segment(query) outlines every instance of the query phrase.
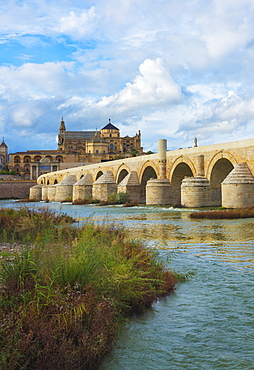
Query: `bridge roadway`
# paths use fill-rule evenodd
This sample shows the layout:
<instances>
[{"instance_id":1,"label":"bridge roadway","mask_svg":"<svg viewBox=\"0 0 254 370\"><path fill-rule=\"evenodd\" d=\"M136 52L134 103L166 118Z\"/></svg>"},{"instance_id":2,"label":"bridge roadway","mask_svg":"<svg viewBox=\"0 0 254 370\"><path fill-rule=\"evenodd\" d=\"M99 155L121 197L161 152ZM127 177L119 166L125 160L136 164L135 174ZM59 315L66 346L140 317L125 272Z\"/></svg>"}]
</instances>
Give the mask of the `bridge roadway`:
<instances>
[{"instance_id":1,"label":"bridge roadway","mask_svg":"<svg viewBox=\"0 0 254 370\"><path fill-rule=\"evenodd\" d=\"M252 187L254 189L254 178L252 183L254 168L254 139L243 140L239 141L167 151L167 141L161 138L158 142L158 153L111 161L66 169L41 175L37 180L38 188L44 188L44 194L37 191L37 196L30 192L30 198L40 196L43 200L48 200L45 190L55 185L54 195L57 193L57 188L61 185L75 188L75 184L82 178L87 177L84 186L90 186L92 196L99 198L108 197L110 192L115 192L124 190L131 193L131 198L147 204L163 204L182 205L187 207L196 206L223 206L223 196L222 183L233 169L237 169L239 164L245 163L245 169L249 170L248 179L242 179L246 174L239 175L241 179L239 184L248 183L250 193L247 197L252 196ZM234 196L239 197L237 188ZM240 193L247 193L242 187ZM228 196L226 187L224 198ZM244 200L242 206L246 205Z\"/></svg>"}]
</instances>

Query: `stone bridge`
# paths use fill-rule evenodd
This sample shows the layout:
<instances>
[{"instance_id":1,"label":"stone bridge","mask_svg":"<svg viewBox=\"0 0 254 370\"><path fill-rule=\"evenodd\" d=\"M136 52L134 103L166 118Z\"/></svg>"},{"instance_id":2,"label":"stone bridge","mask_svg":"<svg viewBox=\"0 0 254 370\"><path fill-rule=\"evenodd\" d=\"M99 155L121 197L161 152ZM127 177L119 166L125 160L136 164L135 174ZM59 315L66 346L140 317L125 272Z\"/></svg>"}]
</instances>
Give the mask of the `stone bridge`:
<instances>
[{"instance_id":1,"label":"stone bridge","mask_svg":"<svg viewBox=\"0 0 254 370\"><path fill-rule=\"evenodd\" d=\"M219 206L233 208L254 206L254 143L254 139L245 140L227 143L167 151L167 141L162 139L158 141L158 153L78 167L49 173L40 176L37 180L37 185L30 189L30 200L61 201L71 200L77 203L88 199L108 200L110 194L120 192L127 192L131 200L152 205L167 205L190 207Z\"/></svg>"}]
</instances>

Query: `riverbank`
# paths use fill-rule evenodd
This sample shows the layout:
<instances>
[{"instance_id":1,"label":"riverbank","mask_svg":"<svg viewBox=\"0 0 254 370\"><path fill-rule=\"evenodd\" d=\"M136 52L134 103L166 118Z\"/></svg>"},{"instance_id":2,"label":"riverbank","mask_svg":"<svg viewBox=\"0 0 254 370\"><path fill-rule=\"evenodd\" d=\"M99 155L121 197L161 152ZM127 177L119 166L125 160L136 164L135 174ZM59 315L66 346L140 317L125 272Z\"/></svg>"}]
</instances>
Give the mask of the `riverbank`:
<instances>
[{"instance_id":1,"label":"riverbank","mask_svg":"<svg viewBox=\"0 0 254 370\"><path fill-rule=\"evenodd\" d=\"M72 220L65 215L57 215L47 210L34 211L23 208L18 210L8 209L0 211L0 235L3 242L28 245L20 250L12 261L4 261L0 270L2 287L0 302L1 307L0 314L1 345L0 360L1 368L13 369L17 368L78 369L96 369L101 360L111 348L119 325L127 317L141 313L160 297L167 295L174 287L177 281L176 275L165 269L162 263L158 261L156 252L137 241L131 241L123 228L110 225L98 226L88 222L81 228L76 228L66 224ZM28 247L32 242L34 246L32 249Z\"/></svg>"},{"instance_id":2,"label":"riverbank","mask_svg":"<svg viewBox=\"0 0 254 370\"><path fill-rule=\"evenodd\" d=\"M243 208L239 209L222 209L203 211L190 213L190 218L201 219L233 219L250 218L254 218L254 208Z\"/></svg>"}]
</instances>

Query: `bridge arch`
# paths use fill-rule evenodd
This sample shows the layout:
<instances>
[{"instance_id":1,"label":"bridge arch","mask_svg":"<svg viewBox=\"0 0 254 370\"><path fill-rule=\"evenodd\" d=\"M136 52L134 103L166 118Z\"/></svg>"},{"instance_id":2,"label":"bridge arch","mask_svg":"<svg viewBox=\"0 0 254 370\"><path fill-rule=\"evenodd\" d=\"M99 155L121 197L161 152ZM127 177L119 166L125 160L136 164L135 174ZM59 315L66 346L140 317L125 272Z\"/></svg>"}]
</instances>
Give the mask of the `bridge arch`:
<instances>
[{"instance_id":1,"label":"bridge arch","mask_svg":"<svg viewBox=\"0 0 254 370\"><path fill-rule=\"evenodd\" d=\"M183 176L195 176L196 174L196 169L192 161L187 157L182 155L182 156L179 157L175 159L170 169L169 174L169 180L171 184L172 182L172 177L173 179L175 169L181 164L184 164L190 169L191 173L191 175L189 175L190 172L187 170L186 174Z\"/></svg>"},{"instance_id":2,"label":"bridge arch","mask_svg":"<svg viewBox=\"0 0 254 370\"><path fill-rule=\"evenodd\" d=\"M207 176L210 181L211 205L214 206L221 206L221 184L227 176L233 169L237 163L237 162L233 155L229 153L220 152L215 155L210 162L207 172Z\"/></svg>"},{"instance_id":3,"label":"bridge arch","mask_svg":"<svg viewBox=\"0 0 254 370\"><path fill-rule=\"evenodd\" d=\"M181 188L182 180L186 177L192 177L196 174L196 170L194 165L192 161L187 157L181 156L176 159L173 164L171 168L170 174L170 178L172 197L172 204L176 205L180 205L181 203Z\"/></svg>"},{"instance_id":4,"label":"bridge arch","mask_svg":"<svg viewBox=\"0 0 254 370\"><path fill-rule=\"evenodd\" d=\"M117 181L115 182L118 184L130 173L130 169L125 165L124 164L120 166L117 171L116 176Z\"/></svg>"},{"instance_id":5,"label":"bridge arch","mask_svg":"<svg viewBox=\"0 0 254 370\"><path fill-rule=\"evenodd\" d=\"M101 177L103 174L103 172L101 170L99 170L96 175L95 180L98 180L100 176Z\"/></svg>"},{"instance_id":6,"label":"bridge arch","mask_svg":"<svg viewBox=\"0 0 254 370\"><path fill-rule=\"evenodd\" d=\"M214 167L217 162L221 159L225 159L229 161L232 165L234 168L238 163L236 159L230 152L226 152L220 151L220 152L215 154L210 161L207 167L206 174L205 176L211 181L211 175Z\"/></svg>"},{"instance_id":7,"label":"bridge arch","mask_svg":"<svg viewBox=\"0 0 254 370\"><path fill-rule=\"evenodd\" d=\"M159 173L158 169L153 162L149 161L147 161L142 167L140 173L139 179L141 186L141 202L144 202L145 204L146 198L146 187L147 181L153 178L155 179L159 176L157 174Z\"/></svg>"}]
</instances>

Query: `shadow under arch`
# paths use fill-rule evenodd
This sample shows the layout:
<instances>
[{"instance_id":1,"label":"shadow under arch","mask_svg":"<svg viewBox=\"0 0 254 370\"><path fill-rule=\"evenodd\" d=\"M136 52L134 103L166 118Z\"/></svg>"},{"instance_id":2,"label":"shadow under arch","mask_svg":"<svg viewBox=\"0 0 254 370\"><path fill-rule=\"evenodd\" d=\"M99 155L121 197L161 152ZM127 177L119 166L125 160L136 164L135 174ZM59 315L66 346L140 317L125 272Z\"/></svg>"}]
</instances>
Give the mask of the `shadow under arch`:
<instances>
[{"instance_id":1,"label":"shadow under arch","mask_svg":"<svg viewBox=\"0 0 254 370\"><path fill-rule=\"evenodd\" d=\"M194 176L193 172L194 168L194 165L192 170L188 163L183 162L179 162L174 168L173 172L171 172L171 184L172 200L172 204L175 205L180 206L181 204L181 188L182 180L186 177L192 177Z\"/></svg>"},{"instance_id":2,"label":"shadow under arch","mask_svg":"<svg viewBox=\"0 0 254 370\"><path fill-rule=\"evenodd\" d=\"M117 184L121 183L121 182L129 173L129 171L127 169L123 168L120 172L117 177Z\"/></svg>"},{"instance_id":3,"label":"shadow under arch","mask_svg":"<svg viewBox=\"0 0 254 370\"><path fill-rule=\"evenodd\" d=\"M210 196L211 206L220 206L222 205L221 184L228 175L233 169L234 167L230 160L226 158L219 158L214 164L210 174Z\"/></svg>"},{"instance_id":4,"label":"shadow under arch","mask_svg":"<svg viewBox=\"0 0 254 370\"><path fill-rule=\"evenodd\" d=\"M101 177L103 174L103 172L102 171L99 171L96 176L95 180L98 180L100 176Z\"/></svg>"},{"instance_id":5,"label":"shadow under arch","mask_svg":"<svg viewBox=\"0 0 254 370\"><path fill-rule=\"evenodd\" d=\"M57 184L58 184L58 182L56 178L54 181L54 185Z\"/></svg>"},{"instance_id":6,"label":"shadow under arch","mask_svg":"<svg viewBox=\"0 0 254 370\"><path fill-rule=\"evenodd\" d=\"M174 173L175 170L178 165L183 163L187 165L191 171L192 175L190 176L196 176L196 172L197 172L195 167L193 163L188 157L182 155L180 156L173 161L175 162L173 162L169 172L169 180L171 184ZM185 175L188 176L190 175Z\"/></svg>"},{"instance_id":7,"label":"shadow under arch","mask_svg":"<svg viewBox=\"0 0 254 370\"><path fill-rule=\"evenodd\" d=\"M142 203L146 203L146 185L148 180L157 178L157 174L156 171L152 165L147 165L144 169L142 174L140 184L141 182L141 201Z\"/></svg>"}]
</instances>

